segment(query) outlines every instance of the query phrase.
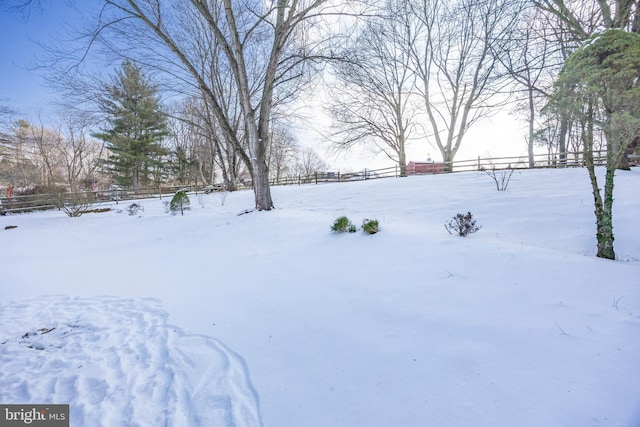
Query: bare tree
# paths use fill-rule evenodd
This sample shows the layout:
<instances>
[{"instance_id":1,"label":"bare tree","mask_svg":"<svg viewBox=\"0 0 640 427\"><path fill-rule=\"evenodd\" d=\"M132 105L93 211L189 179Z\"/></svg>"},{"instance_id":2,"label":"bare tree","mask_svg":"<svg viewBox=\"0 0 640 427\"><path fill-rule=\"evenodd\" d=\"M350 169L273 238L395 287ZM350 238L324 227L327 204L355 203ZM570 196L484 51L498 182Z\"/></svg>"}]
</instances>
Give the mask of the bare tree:
<instances>
[{"instance_id":1,"label":"bare tree","mask_svg":"<svg viewBox=\"0 0 640 427\"><path fill-rule=\"evenodd\" d=\"M410 53L405 47L413 43L408 27L408 22L410 11L406 9L405 2L391 0L386 3L381 15L369 18L353 43L341 55L349 59L336 63L334 67L336 82L332 90L332 104L329 109L337 128L332 137L335 146L342 149L348 149L357 144L365 144L384 154L399 165L402 176L406 176L406 147L415 129L416 106L411 97L416 78L410 67Z\"/></svg>"},{"instance_id":2,"label":"bare tree","mask_svg":"<svg viewBox=\"0 0 640 427\"><path fill-rule=\"evenodd\" d=\"M192 85L200 90L215 117L222 133L234 143L252 175L256 208L260 210L270 210L273 206L269 185L269 178L266 157L271 116L278 85L288 80L296 78L307 53L297 45L296 32L320 12L327 0L279 0L270 4L255 0L235 3L231 0L212 2L201 0L191 0L172 7L170 3L162 0L104 0L112 13L101 29L106 30L132 22L143 25L135 27L138 34L149 38L158 46L163 46L168 49L155 63L164 62L178 68L181 78L188 79ZM233 89L242 113L242 135L246 140L246 151L240 143L237 131L229 121L225 107L213 88L210 79L200 66L202 58L194 54L192 41L184 37L184 28L204 25L211 36L211 41L220 47L220 53L225 59L224 65L233 77Z\"/></svg>"},{"instance_id":3,"label":"bare tree","mask_svg":"<svg viewBox=\"0 0 640 427\"><path fill-rule=\"evenodd\" d=\"M53 130L45 128L42 124L35 126L24 120L19 120L15 129L16 141L16 161L22 170L26 167L32 168L35 173L27 175L27 171L23 172L23 179L30 175L29 181L23 182L28 185L37 185L50 186L62 183L63 178L61 174L60 153L55 147L59 146L62 138L60 134Z\"/></svg>"},{"instance_id":4,"label":"bare tree","mask_svg":"<svg viewBox=\"0 0 640 427\"><path fill-rule=\"evenodd\" d=\"M269 169L273 180L278 181L285 176L291 174L295 167L296 158L299 148L295 137L287 128L282 125L276 125L272 127L272 134L269 141L268 156Z\"/></svg>"},{"instance_id":5,"label":"bare tree","mask_svg":"<svg viewBox=\"0 0 640 427\"><path fill-rule=\"evenodd\" d=\"M452 162L462 143L465 134L473 124L493 111L504 83L498 65L498 58L503 52L517 18L517 2L510 0L482 1L474 0L462 0L458 2L443 2L435 0L419 0L412 3L415 18L413 28L415 43L409 46L413 57L414 68L418 76L419 89L427 115L432 135L445 163L446 170L451 170Z\"/></svg>"},{"instance_id":6,"label":"bare tree","mask_svg":"<svg viewBox=\"0 0 640 427\"><path fill-rule=\"evenodd\" d=\"M95 27L84 33L84 48L72 52L68 49L51 49L52 64L63 63L65 73L81 64L93 46L102 46L103 51L126 58L135 58L137 62L154 69L165 77L171 90L182 95L201 97L215 120L215 126L224 137L225 144L230 144L251 174L255 196L255 205L258 210L270 210L273 206L269 185L269 174L266 156L273 109L297 96L299 83L311 75L309 64L331 56L322 33L329 27L323 25L323 17L329 11L336 13L341 4L324 0L277 0L270 2L255 0L223 0L216 2L193 0L178 2L167 0L103 0L99 15L94 17ZM228 76L229 89L239 108L241 119L238 126L230 120L225 102L215 88L216 73ZM37 0L15 1L11 3L25 10L42 2ZM208 65L215 59L215 73Z\"/></svg>"},{"instance_id":7,"label":"bare tree","mask_svg":"<svg viewBox=\"0 0 640 427\"><path fill-rule=\"evenodd\" d=\"M8 105L0 104L0 130L5 130L5 131L9 130L10 124L13 117L15 116L16 112L10 107Z\"/></svg>"},{"instance_id":8,"label":"bare tree","mask_svg":"<svg viewBox=\"0 0 640 427\"><path fill-rule=\"evenodd\" d=\"M97 184L99 178L100 161L104 159L106 154L103 144L96 140L90 137L90 129L93 123L89 118L76 115L62 116L59 133L64 136L59 140L60 144L56 148L59 152L60 159L64 169L65 175L65 180L71 192L76 192L82 189L89 189L92 184Z\"/></svg>"},{"instance_id":9,"label":"bare tree","mask_svg":"<svg viewBox=\"0 0 640 427\"><path fill-rule=\"evenodd\" d=\"M298 158L295 169L297 174L303 176L311 176L317 172L321 172L327 168L327 164L321 159L314 149L307 147L299 152Z\"/></svg>"},{"instance_id":10,"label":"bare tree","mask_svg":"<svg viewBox=\"0 0 640 427\"><path fill-rule=\"evenodd\" d=\"M530 7L521 11L521 17L517 26L512 33L510 38L509 47L504 54L497 56L516 86L515 90L523 106L521 110L525 111L528 124L527 146L529 167L534 167L534 150L538 133L536 129L538 112L542 103L551 92L551 85L565 58L557 50L545 22L541 17L539 9ZM565 155L563 150L561 156Z\"/></svg>"},{"instance_id":11,"label":"bare tree","mask_svg":"<svg viewBox=\"0 0 640 427\"><path fill-rule=\"evenodd\" d=\"M228 109L228 117L236 132L236 137L232 138L222 131L217 119L209 105L202 98L196 97L188 100L183 104L182 109L176 116L181 123L177 124L192 148L191 155L196 164L197 175L202 182L213 184L218 178L222 179L224 188L228 191L236 191L238 178L246 171L245 154L246 145L244 136L240 129L241 125L241 117L236 114L237 110Z\"/></svg>"},{"instance_id":12,"label":"bare tree","mask_svg":"<svg viewBox=\"0 0 640 427\"><path fill-rule=\"evenodd\" d=\"M17 187L25 187L40 182L41 175L35 161L36 154L30 135L30 124L24 120L17 120L11 134L7 134L3 139L2 168L2 174L3 180Z\"/></svg>"},{"instance_id":13,"label":"bare tree","mask_svg":"<svg viewBox=\"0 0 640 427\"><path fill-rule=\"evenodd\" d=\"M102 144L89 137L89 124L76 116L64 116L55 129L50 129L42 125L33 125L24 120L18 121L14 131L14 136L6 141L8 161L4 163L2 173L7 180L24 187L43 186L47 187L58 186L65 186L71 191L78 191L86 184L97 179L98 160L102 154Z\"/></svg>"},{"instance_id":14,"label":"bare tree","mask_svg":"<svg viewBox=\"0 0 640 427\"><path fill-rule=\"evenodd\" d=\"M587 2L576 0L535 0L534 4L542 10L557 17L560 23L573 38L578 43L582 42L599 30L606 28L617 28L632 32L640 33L640 3L636 0L599 0L595 2Z\"/></svg>"}]
</instances>

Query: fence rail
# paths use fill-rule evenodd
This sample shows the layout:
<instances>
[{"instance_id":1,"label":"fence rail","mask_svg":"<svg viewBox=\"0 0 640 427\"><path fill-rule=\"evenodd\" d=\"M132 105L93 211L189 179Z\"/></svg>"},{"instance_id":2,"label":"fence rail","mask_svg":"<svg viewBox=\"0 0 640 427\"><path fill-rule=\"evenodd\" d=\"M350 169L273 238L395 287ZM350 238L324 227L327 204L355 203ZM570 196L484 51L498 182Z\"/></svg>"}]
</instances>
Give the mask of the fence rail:
<instances>
[{"instance_id":1,"label":"fence rail","mask_svg":"<svg viewBox=\"0 0 640 427\"><path fill-rule=\"evenodd\" d=\"M513 157L481 158L443 162L434 162L434 164L443 166L438 168L430 168L428 173L407 173L411 175L417 175L477 171L496 169L526 169L531 168L528 156L515 156ZM289 177L272 180L270 185L285 185L316 184L328 182L345 182L390 177L399 177L401 173L399 166L380 169L365 169L359 172L342 173L338 172L318 172L310 175ZM583 154L570 152L563 155L541 154L533 156L533 168L583 167L585 163ZM594 164L599 165L606 164L606 152L594 152Z\"/></svg>"},{"instance_id":2,"label":"fence rail","mask_svg":"<svg viewBox=\"0 0 640 427\"><path fill-rule=\"evenodd\" d=\"M585 163L584 153L580 152L570 152L562 154L542 154L534 155L531 165L528 156L510 157L486 158L479 157L473 160L452 161L444 165L450 165L453 172L492 169L518 169L541 168L584 167ZM607 158L606 152L602 151L598 151L593 153L595 165L602 165L606 164Z\"/></svg>"},{"instance_id":3,"label":"fence rail","mask_svg":"<svg viewBox=\"0 0 640 427\"><path fill-rule=\"evenodd\" d=\"M73 193L18 195L8 198L0 198L0 214L11 212L26 212L49 209L61 209L81 200L85 203L97 203L109 201L121 201L152 198L161 198L173 194L180 189L197 194L201 192L222 191L222 186L208 186L167 186L134 190L126 189L115 189L100 191ZM400 168L397 166L379 169L365 169L359 172L317 172L311 175L280 178L270 182L271 186L282 185L292 185L334 183L393 177L401 176ZM432 168L430 174L509 169L526 169L531 168L527 155L514 157L480 158L441 163L444 168ZM561 155L544 154L533 156L533 168L548 168L581 167L585 164L583 153L572 152ZM594 164L599 165L606 164L606 152L595 152L594 157ZM640 156L629 156L629 165L638 165L640 161ZM251 187L251 182L246 182L247 187Z\"/></svg>"},{"instance_id":4,"label":"fence rail","mask_svg":"<svg viewBox=\"0 0 640 427\"><path fill-rule=\"evenodd\" d=\"M57 209L61 209L67 206L77 204L93 204L110 201L118 203L122 201L155 198L161 198L173 195L177 190L185 190L196 194L203 192L216 191L210 186L166 186L164 187L137 189L113 189L101 191L77 192L38 194L15 195L11 197L6 197L0 198L0 214L28 212L40 210Z\"/></svg>"}]
</instances>

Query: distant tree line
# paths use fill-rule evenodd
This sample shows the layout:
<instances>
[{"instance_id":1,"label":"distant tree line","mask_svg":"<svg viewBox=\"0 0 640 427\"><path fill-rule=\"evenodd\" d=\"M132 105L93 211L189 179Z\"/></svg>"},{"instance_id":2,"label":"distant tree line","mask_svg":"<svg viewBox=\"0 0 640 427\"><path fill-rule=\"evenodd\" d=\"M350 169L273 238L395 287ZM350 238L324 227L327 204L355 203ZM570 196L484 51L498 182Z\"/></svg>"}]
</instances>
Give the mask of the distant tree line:
<instances>
[{"instance_id":1,"label":"distant tree line","mask_svg":"<svg viewBox=\"0 0 640 427\"><path fill-rule=\"evenodd\" d=\"M240 181L250 181L251 177L241 159L232 147L222 143L220 134L213 128L208 128L206 113L197 99L190 98L171 108L162 104L157 87L144 73L140 66L126 59L108 82L103 82L96 101L101 113L89 115L74 111L60 119L59 125L54 129L32 124L22 119L14 121L7 120L0 138L0 186L11 185L23 191L53 192L101 189L113 184L132 189L156 187L163 185L220 184L227 192L236 190ZM272 180L324 171L328 166L311 147L300 147L294 135L284 126L277 124L271 130L266 159ZM7 116L16 114L7 110Z\"/></svg>"},{"instance_id":2,"label":"distant tree line","mask_svg":"<svg viewBox=\"0 0 640 427\"><path fill-rule=\"evenodd\" d=\"M99 179L100 173L99 164L101 159L105 157L105 152L101 144L91 137L88 123L71 116L60 118L57 128L48 128L41 125L32 124L24 120L19 120L13 123L13 129L0 135L0 186L12 186L17 189L43 192L78 191L89 188Z\"/></svg>"}]
</instances>

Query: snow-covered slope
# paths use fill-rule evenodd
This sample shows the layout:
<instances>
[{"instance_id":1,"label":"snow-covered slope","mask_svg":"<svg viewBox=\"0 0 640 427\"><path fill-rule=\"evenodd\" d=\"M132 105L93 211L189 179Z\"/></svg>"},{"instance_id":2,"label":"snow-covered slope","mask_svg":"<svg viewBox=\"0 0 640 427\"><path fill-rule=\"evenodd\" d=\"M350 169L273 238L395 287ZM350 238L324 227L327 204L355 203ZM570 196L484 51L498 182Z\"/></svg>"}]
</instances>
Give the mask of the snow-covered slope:
<instances>
[{"instance_id":1,"label":"snow-covered slope","mask_svg":"<svg viewBox=\"0 0 640 427\"><path fill-rule=\"evenodd\" d=\"M275 211L237 215L253 204L252 192L230 193L224 201L220 194L191 197L192 209L184 216L170 216L158 200L143 201L144 211L136 216L116 212L127 204L113 205L111 212L67 219L60 211L0 217L0 287L4 302L0 307L0 402L72 403L72 425L158 425L143 421L153 416L169 425L361 426L501 426L640 426L640 230L638 226L640 169L617 174L614 223L618 261L595 259L595 231L592 197L585 169L516 171L507 192L498 192L486 174L472 173L293 187L274 187ZM348 215L358 226L364 218L378 219L382 230L376 235L331 234L330 225L340 215ZM471 211L483 229L465 239L448 234L443 226L454 214Z\"/></svg>"}]
</instances>

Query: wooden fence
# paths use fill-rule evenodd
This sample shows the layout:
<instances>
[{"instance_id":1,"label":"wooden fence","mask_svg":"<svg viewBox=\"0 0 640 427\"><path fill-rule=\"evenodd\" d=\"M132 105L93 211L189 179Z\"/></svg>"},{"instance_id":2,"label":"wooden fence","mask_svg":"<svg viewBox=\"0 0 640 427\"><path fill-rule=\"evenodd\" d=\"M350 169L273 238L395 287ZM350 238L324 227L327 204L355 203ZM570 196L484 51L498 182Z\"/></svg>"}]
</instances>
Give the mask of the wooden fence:
<instances>
[{"instance_id":1,"label":"wooden fence","mask_svg":"<svg viewBox=\"0 0 640 427\"><path fill-rule=\"evenodd\" d=\"M270 185L289 185L316 184L334 182L343 182L382 178L399 176L399 169L397 166L380 169L365 169L359 172L353 172L341 173L340 171L316 172L310 175L302 175L280 178L270 181Z\"/></svg>"},{"instance_id":2,"label":"wooden fence","mask_svg":"<svg viewBox=\"0 0 640 427\"><path fill-rule=\"evenodd\" d=\"M193 193L216 191L210 186L167 186L165 187L138 189L111 189L102 191L54 193L44 194L15 195L9 198L6 197L0 198L0 214L25 212L29 212L38 210L61 209L65 206L77 204L89 205L105 202L116 202L142 199L170 197L178 190L184 190Z\"/></svg>"},{"instance_id":3,"label":"wooden fence","mask_svg":"<svg viewBox=\"0 0 640 427\"><path fill-rule=\"evenodd\" d=\"M401 176L401 172L398 166L380 169L365 169L359 172L342 173L338 172L318 172L310 175L289 177L272 180L270 185L289 185L316 184L330 182L342 182ZM460 160L449 162L434 162L443 166L439 168L431 168L429 174L464 172L497 169L525 169L530 168L529 160L527 156L483 158ZM546 154L535 155L533 159L533 168L546 168L579 167L584 166L584 157L581 151L580 153L567 153L563 156ZM594 157L594 162L597 166L606 164L606 152L595 152Z\"/></svg>"},{"instance_id":4,"label":"wooden fence","mask_svg":"<svg viewBox=\"0 0 640 427\"><path fill-rule=\"evenodd\" d=\"M479 158L472 160L454 161L444 165L451 165L451 172L471 171L475 170L506 169L548 168L577 167L583 167L585 164L584 154L581 152L572 152L561 154L538 154L533 156L533 163L531 167L528 156L488 158ZM605 165L607 160L606 152L602 151L594 152L594 165Z\"/></svg>"},{"instance_id":5,"label":"wooden fence","mask_svg":"<svg viewBox=\"0 0 640 427\"><path fill-rule=\"evenodd\" d=\"M112 201L116 202L130 200L169 197L179 190L185 190L191 193L218 191L223 189L219 186L169 186L157 188L150 188L134 190L126 189L113 189L102 191L71 193L20 195L9 198L0 198L0 214L11 212L25 212L48 209L61 209L67 205L76 203L80 200L84 204ZM269 185L295 185L348 182L401 176L401 172L398 166L379 169L365 169L359 172L342 173L338 171L318 172L310 175L287 177L271 181ZM444 163L444 170L440 172L440 168L434 168L432 173L450 173L489 170L514 169L525 169L530 168L529 159L525 155L516 157L481 158ZM543 154L534 156L533 161L533 168L547 168L580 167L584 166L584 157L581 152L562 155ZM606 152L595 152L594 157L594 164L599 165L606 164ZM640 158L632 155L629 159L631 165L638 165ZM251 181L244 183L247 188L251 188Z\"/></svg>"}]
</instances>

